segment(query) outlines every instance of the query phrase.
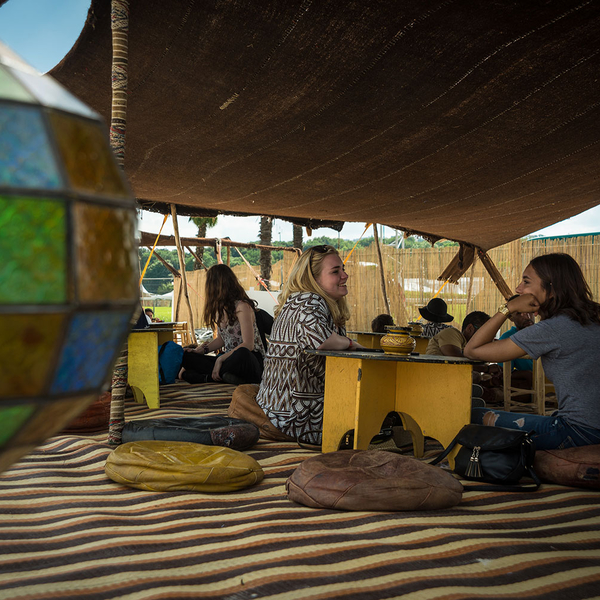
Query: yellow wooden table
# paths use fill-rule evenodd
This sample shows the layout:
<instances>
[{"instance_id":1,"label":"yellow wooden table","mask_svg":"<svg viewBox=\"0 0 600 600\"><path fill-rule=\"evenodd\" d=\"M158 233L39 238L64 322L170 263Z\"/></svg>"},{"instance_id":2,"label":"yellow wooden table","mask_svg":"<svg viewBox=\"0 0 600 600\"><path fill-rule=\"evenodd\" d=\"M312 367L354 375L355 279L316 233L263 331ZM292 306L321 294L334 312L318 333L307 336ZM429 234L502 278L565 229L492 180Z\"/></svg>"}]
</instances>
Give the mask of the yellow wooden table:
<instances>
[{"instance_id":1,"label":"yellow wooden table","mask_svg":"<svg viewBox=\"0 0 600 600\"><path fill-rule=\"evenodd\" d=\"M161 324L157 326L151 326L146 329L131 331L128 338L128 383L131 387L135 400L139 403L143 403L145 399L150 409L160 408L158 354L158 347L165 342L173 340L173 328L167 328L168 324Z\"/></svg>"},{"instance_id":2,"label":"yellow wooden table","mask_svg":"<svg viewBox=\"0 0 600 600\"><path fill-rule=\"evenodd\" d=\"M371 439L378 433L387 414L392 411L408 414L421 428L423 435L433 437L446 447L464 425L470 423L472 378L472 365L476 363L465 358L413 354L408 356L390 355L375 351L338 351L308 350L307 352L326 356L325 394L322 445L322 452L336 451L343 436L349 430L354 430L354 449L367 449Z\"/></svg>"},{"instance_id":3,"label":"yellow wooden table","mask_svg":"<svg viewBox=\"0 0 600 600\"><path fill-rule=\"evenodd\" d=\"M359 331L348 331L348 335L352 337L356 337L357 342L369 349L374 349L378 350L381 349L380 340L386 333ZM429 338L416 335L410 335L416 340L415 352L421 354L425 353L429 342Z\"/></svg>"}]
</instances>

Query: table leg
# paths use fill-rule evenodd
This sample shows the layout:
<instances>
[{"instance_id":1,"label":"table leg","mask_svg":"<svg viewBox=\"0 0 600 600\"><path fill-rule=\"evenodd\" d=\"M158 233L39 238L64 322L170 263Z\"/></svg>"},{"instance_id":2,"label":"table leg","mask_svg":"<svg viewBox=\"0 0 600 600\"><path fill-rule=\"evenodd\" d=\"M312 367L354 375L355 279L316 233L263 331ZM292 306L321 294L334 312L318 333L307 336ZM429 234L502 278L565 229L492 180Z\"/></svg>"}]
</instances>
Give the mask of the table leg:
<instances>
[{"instance_id":1,"label":"table leg","mask_svg":"<svg viewBox=\"0 0 600 600\"><path fill-rule=\"evenodd\" d=\"M143 403L145 398L149 409L160 408L158 361L158 336L156 332L145 332L137 334L133 332L129 334L128 343L129 347L128 356L128 382L131 387L135 400L139 403Z\"/></svg>"},{"instance_id":2,"label":"table leg","mask_svg":"<svg viewBox=\"0 0 600 600\"><path fill-rule=\"evenodd\" d=\"M341 357L328 357L326 362L325 395L322 448L323 452L336 451L343 436L347 431L354 429L354 449L368 449L371 438L379 432L386 415L394 409L395 371L394 363L348 359Z\"/></svg>"}]
</instances>

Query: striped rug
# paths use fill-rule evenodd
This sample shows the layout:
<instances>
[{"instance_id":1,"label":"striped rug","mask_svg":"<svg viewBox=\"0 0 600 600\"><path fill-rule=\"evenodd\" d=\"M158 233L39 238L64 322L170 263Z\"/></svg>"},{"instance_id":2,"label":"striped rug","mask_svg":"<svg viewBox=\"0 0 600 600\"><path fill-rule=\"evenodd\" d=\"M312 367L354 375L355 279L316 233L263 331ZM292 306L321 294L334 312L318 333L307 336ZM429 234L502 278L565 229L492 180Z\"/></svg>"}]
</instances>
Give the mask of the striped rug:
<instances>
[{"instance_id":1,"label":"striped rug","mask_svg":"<svg viewBox=\"0 0 600 600\"><path fill-rule=\"evenodd\" d=\"M62 435L52 439L0 476L0 600L60 599L79 600L125 599L129 600L198 599L246 600L264 598L281 600L342 598L359 600L398 598L405 600L519 598L568 600L600 597L600 493L546 484L536 493L467 492L459 506L442 511L385 513L318 510L294 504L286 498L284 483L298 463L314 453L291 443L260 442L250 453L263 466L266 477L259 485L232 494L152 493L125 488L106 478L103 465L111 449L106 443L106 433L86 436ZM225 414L232 388L226 385L176 385L162 388L160 409L151 412L129 399L126 418Z\"/></svg>"}]
</instances>

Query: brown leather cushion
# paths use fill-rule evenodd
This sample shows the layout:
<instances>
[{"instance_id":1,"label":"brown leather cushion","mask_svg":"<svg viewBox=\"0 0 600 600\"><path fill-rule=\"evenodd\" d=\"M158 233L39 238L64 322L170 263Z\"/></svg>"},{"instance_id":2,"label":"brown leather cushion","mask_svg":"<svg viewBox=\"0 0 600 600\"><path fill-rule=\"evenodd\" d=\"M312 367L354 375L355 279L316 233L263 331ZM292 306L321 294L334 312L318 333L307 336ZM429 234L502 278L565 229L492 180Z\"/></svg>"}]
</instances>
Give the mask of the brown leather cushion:
<instances>
[{"instance_id":1,"label":"brown leather cushion","mask_svg":"<svg viewBox=\"0 0 600 600\"><path fill-rule=\"evenodd\" d=\"M110 414L111 398L111 392L109 391L102 394L94 401L77 417L64 429L65 433L81 434L105 430L108 430Z\"/></svg>"},{"instance_id":2,"label":"brown leather cushion","mask_svg":"<svg viewBox=\"0 0 600 600\"><path fill-rule=\"evenodd\" d=\"M600 489L600 445L590 445L563 449L543 450L537 450L534 462L534 469L542 481L568 486Z\"/></svg>"},{"instance_id":3,"label":"brown leather cushion","mask_svg":"<svg viewBox=\"0 0 600 600\"><path fill-rule=\"evenodd\" d=\"M244 384L237 387L232 394L232 400L228 409L228 416L234 418L240 419L256 425L260 431L260 437L265 439L277 441L295 441L293 438L278 430L271 422L256 401L256 396L259 390L259 386L255 384Z\"/></svg>"},{"instance_id":4,"label":"brown leather cushion","mask_svg":"<svg viewBox=\"0 0 600 600\"><path fill-rule=\"evenodd\" d=\"M450 474L437 467L432 466L412 458L384 451L343 450L314 456L302 462L287 481L286 486L289 499L304 505L317 508L332 508L344 510L387 511L420 510L434 510L454 506L461 501L463 489L461 483Z\"/></svg>"}]
</instances>

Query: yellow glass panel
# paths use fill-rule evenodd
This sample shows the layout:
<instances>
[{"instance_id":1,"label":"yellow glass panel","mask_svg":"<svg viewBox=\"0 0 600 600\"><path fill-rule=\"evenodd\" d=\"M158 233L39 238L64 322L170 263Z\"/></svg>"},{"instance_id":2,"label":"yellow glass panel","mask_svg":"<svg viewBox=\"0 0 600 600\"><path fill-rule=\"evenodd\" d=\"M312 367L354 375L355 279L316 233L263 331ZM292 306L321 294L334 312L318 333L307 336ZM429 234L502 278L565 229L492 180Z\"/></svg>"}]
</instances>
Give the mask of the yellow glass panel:
<instances>
[{"instance_id":1,"label":"yellow glass panel","mask_svg":"<svg viewBox=\"0 0 600 600\"><path fill-rule=\"evenodd\" d=\"M97 395L84 395L86 396L64 399L58 399L50 403L40 405L35 415L28 421L23 429L18 433L17 437L13 440L15 444L40 444L48 438L62 431L65 427L97 398Z\"/></svg>"},{"instance_id":2,"label":"yellow glass panel","mask_svg":"<svg viewBox=\"0 0 600 600\"><path fill-rule=\"evenodd\" d=\"M109 141L104 128L98 124L60 113L50 113L50 120L70 182L73 188L83 193L105 196L129 197L123 178L110 150Z\"/></svg>"},{"instance_id":3,"label":"yellow glass panel","mask_svg":"<svg viewBox=\"0 0 600 600\"><path fill-rule=\"evenodd\" d=\"M2 377L0 377L0 397L23 397L43 395L49 383L49 376L58 356L62 337L61 331L64 326L65 316L61 314L10 315L2 314L0 318L0 329L6 342L0 345L0 365L2 365Z\"/></svg>"},{"instance_id":4,"label":"yellow glass panel","mask_svg":"<svg viewBox=\"0 0 600 600\"><path fill-rule=\"evenodd\" d=\"M118 301L133 301L139 296L138 287L139 270L135 238L136 228L136 215L134 209L124 209L101 206L79 202L74 208L76 260L76 275L79 299L83 302Z\"/></svg>"}]
</instances>

